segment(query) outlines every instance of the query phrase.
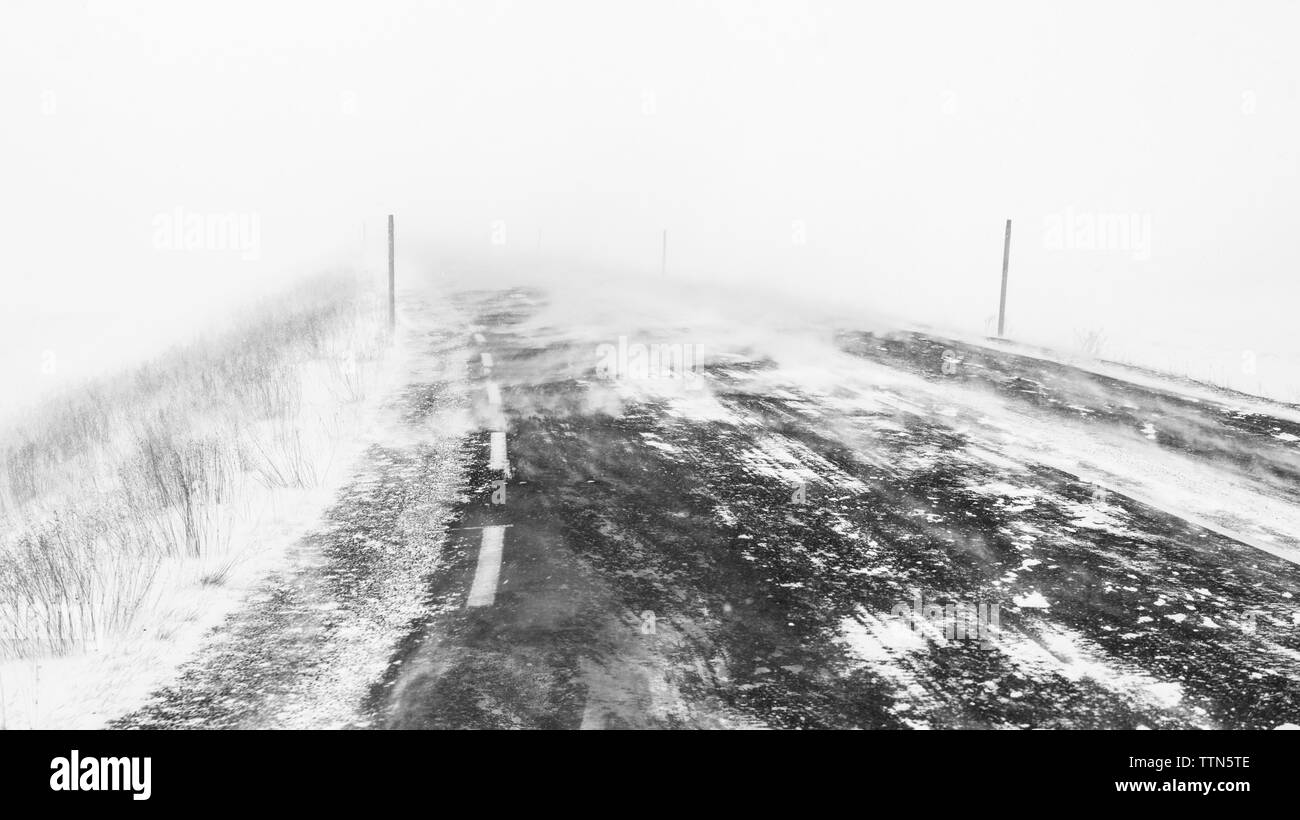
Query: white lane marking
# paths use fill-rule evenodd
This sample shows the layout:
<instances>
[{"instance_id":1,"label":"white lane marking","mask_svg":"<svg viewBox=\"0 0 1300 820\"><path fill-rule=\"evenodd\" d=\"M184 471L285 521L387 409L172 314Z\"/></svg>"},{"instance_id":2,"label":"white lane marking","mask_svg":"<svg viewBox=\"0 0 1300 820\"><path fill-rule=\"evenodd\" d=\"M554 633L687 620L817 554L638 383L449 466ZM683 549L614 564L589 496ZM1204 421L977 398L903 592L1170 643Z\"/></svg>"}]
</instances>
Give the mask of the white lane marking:
<instances>
[{"instance_id":1,"label":"white lane marking","mask_svg":"<svg viewBox=\"0 0 1300 820\"><path fill-rule=\"evenodd\" d=\"M498 407L501 403L501 394L498 384L489 380L485 385L489 405Z\"/></svg>"},{"instance_id":2,"label":"white lane marking","mask_svg":"<svg viewBox=\"0 0 1300 820\"><path fill-rule=\"evenodd\" d=\"M504 431L495 431L490 433L490 450L489 469L500 470L504 470L506 463L506 435Z\"/></svg>"},{"instance_id":3,"label":"white lane marking","mask_svg":"<svg viewBox=\"0 0 1300 820\"><path fill-rule=\"evenodd\" d=\"M475 576L467 602L467 607L489 606L494 603L498 582L504 542L504 526L485 526L482 530L481 544Z\"/></svg>"},{"instance_id":4,"label":"white lane marking","mask_svg":"<svg viewBox=\"0 0 1300 820\"><path fill-rule=\"evenodd\" d=\"M481 361L483 366L490 369L493 365L493 358L491 354L487 352L483 352L481 355Z\"/></svg>"},{"instance_id":5,"label":"white lane marking","mask_svg":"<svg viewBox=\"0 0 1300 820\"><path fill-rule=\"evenodd\" d=\"M473 337L476 343L481 344L485 343L485 338L483 334L479 333L475 333Z\"/></svg>"}]
</instances>

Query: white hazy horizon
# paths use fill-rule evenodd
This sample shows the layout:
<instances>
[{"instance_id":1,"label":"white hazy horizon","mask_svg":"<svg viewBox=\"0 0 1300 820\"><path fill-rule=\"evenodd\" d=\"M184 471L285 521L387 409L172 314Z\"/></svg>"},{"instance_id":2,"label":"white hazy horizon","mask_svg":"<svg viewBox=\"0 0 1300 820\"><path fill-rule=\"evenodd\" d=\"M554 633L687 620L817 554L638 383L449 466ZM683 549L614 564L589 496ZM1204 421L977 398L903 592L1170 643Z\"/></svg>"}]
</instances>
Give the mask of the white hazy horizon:
<instances>
[{"instance_id":1,"label":"white hazy horizon","mask_svg":"<svg viewBox=\"0 0 1300 820\"><path fill-rule=\"evenodd\" d=\"M688 303L693 283L731 283L837 303L869 304L908 321L982 334L996 315L1004 220L1013 219L1008 336L1067 347L1088 331L1102 331L1109 354L1300 402L1300 340L1293 331L1300 249L1292 234L1300 219L1300 56L1292 45L1300 14L1295 2L1098 2L1068 7L1030 3L694 2L230 2L207 7L148 2L18 0L0 10L0 94L7 115L0 139L0 364L7 377L0 409L153 352L305 273L358 260L382 269L385 213L398 214L399 270L425 276L450 255L500 269L571 265L639 279L659 276L661 231L668 230L668 287Z\"/></svg>"}]
</instances>

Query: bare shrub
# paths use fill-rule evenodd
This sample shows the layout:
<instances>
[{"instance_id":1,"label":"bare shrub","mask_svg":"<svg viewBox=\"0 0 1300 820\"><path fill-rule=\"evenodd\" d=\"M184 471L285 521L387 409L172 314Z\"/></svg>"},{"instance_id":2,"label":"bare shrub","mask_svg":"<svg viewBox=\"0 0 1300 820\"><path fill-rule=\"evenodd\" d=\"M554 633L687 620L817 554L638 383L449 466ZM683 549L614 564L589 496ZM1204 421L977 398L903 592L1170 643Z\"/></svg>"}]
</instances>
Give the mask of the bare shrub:
<instances>
[{"instance_id":1,"label":"bare shrub","mask_svg":"<svg viewBox=\"0 0 1300 820\"><path fill-rule=\"evenodd\" d=\"M318 486L336 449L341 409L364 399L369 377L385 353L387 329L378 302L354 276L322 276L256 308L227 332L202 337L120 375L82 386L51 399L23 423L0 435L0 658L63 653L129 631L156 588L164 564L225 555L252 508L264 508L277 492ZM203 576L208 584L224 583L228 570ZM304 393L310 384L314 402L309 408Z\"/></svg>"}]
</instances>

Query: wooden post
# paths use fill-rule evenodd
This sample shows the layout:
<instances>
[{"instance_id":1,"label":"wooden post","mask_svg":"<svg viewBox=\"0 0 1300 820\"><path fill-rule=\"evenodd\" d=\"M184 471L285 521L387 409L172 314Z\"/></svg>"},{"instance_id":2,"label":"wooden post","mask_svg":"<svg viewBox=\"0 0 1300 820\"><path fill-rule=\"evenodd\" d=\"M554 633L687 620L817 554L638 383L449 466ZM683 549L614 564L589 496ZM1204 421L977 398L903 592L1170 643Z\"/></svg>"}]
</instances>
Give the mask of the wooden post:
<instances>
[{"instance_id":1,"label":"wooden post","mask_svg":"<svg viewBox=\"0 0 1300 820\"><path fill-rule=\"evenodd\" d=\"M1007 219L1005 228L1004 249L998 321L998 334L999 338L1003 337L1005 325L1005 315L1007 288L1010 244L1011 238L1011 220Z\"/></svg>"},{"instance_id":2,"label":"wooden post","mask_svg":"<svg viewBox=\"0 0 1300 820\"><path fill-rule=\"evenodd\" d=\"M395 329L395 237L394 214L388 214L388 274L389 296L389 319L390 331Z\"/></svg>"},{"instance_id":3,"label":"wooden post","mask_svg":"<svg viewBox=\"0 0 1300 820\"><path fill-rule=\"evenodd\" d=\"M661 264L661 276L666 276L666 262L667 240L667 229L663 229L662 241Z\"/></svg>"}]
</instances>

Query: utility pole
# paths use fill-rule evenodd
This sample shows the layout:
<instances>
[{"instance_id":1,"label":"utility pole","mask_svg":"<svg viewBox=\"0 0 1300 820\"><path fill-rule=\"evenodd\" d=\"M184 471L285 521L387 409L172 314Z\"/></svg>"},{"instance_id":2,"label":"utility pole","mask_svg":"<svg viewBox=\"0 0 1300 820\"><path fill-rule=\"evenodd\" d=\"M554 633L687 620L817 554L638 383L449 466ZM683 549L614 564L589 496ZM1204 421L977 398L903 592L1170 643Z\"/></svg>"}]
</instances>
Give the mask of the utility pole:
<instances>
[{"instance_id":1,"label":"utility pole","mask_svg":"<svg viewBox=\"0 0 1300 820\"><path fill-rule=\"evenodd\" d=\"M389 296L389 323L390 331L395 330L395 237L394 214L388 214L388 274Z\"/></svg>"},{"instance_id":2,"label":"utility pole","mask_svg":"<svg viewBox=\"0 0 1300 820\"><path fill-rule=\"evenodd\" d=\"M1004 248L998 321L998 334L999 338L1003 337L1005 325L1005 315L1007 288L1010 244L1011 240L1011 220L1007 218L1005 229Z\"/></svg>"},{"instance_id":3,"label":"utility pole","mask_svg":"<svg viewBox=\"0 0 1300 820\"><path fill-rule=\"evenodd\" d=\"M667 230L663 228L662 242L661 265L661 276L666 276L666 263L667 241Z\"/></svg>"}]
</instances>

